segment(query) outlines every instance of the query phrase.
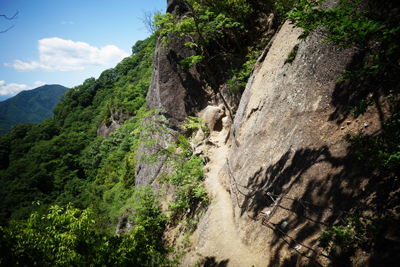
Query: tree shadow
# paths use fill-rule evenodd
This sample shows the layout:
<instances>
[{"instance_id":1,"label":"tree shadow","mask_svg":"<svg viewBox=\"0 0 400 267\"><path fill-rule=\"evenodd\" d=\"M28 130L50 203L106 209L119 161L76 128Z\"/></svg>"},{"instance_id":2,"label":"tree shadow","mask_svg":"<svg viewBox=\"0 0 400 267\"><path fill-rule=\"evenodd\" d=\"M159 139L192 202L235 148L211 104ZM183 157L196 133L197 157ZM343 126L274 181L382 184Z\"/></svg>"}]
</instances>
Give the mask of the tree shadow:
<instances>
[{"instance_id":1,"label":"tree shadow","mask_svg":"<svg viewBox=\"0 0 400 267\"><path fill-rule=\"evenodd\" d=\"M331 104L336 109L329 115L329 120L334 121L339 125L353 113L358 117L357 109L362 110L363 109L360 102L364 100L370 105L375 104L378 111L380 122L382 127L385 120L384 113L382 109L382 98L392 94L394 89L398 90L399 86L400 78L396 70L386 67L380 72L373 74L366 75L356 78L350 78L343 82L337 82L333 91ZM361 70L369 58L370 54L360 51L354 55L352 59L347 65L345 69L346 72L355 72Z\"/></svg>"},{"instance_id":2,"label":"tree shadow","mask_svg":"<svg viewBox=\"0 0 400 267\"><path fill-rule=\"evenodd\" d=\"M250 178L237 181L251 189L245 197L241 197L243 205L240 211L240 217L249 212L250 217L256 217L258 213L268 209L270 218L283 210L294 215L275 222L278 228L284 222L291 226L284 231L290 232L298 243L309 242L309 236L318 236L322 231L332 229L332 226L344 226L348 224L349 210L357 216L367 215L381 221L381 239L386 241L360 243L359 247L365 251L374 251L375 255L384 251L380 248L385 248L387 253L386 262L391 263L400 261L400 233L398 225L400 225L400 181L397 170L382 171L375 167L368 167L358 159L358 150L353 146L348 146L346 151L336 157L327 145L318 147L304 147L296 150L289 148L280 158L277 162L271 165L265 170L261 167ZM379 130L366 135L366 138L382 138L386 133L385 122L389 110L383 100L395 92L389 89L399 88L400 76L394 77L388 81L383 81L376 74L363 79L341 83L337 83L332 96L332 106L336 109L329 115L329 120L334 121L339 125L351 116L351 106L356 107L361 100L368 100L368 104L375 104L380 126ZM332 266L345 266L350 264L356 250L348 249L334 255L338 262L333 261ZM364 53L358 53L348 65L347 70L359 70L368 55ZM278 251L287 244L278 233L270 242L271 247ZM303 201L291 200L275 196L286 196L296 191L296 187L302 188L302 193L295 198ZM370 259L363 259L372 266L377 266L378 256L371 256ZM271 265L280 264L280 255L275 255L276 259L272 261ZM304 204L306 202L322 205L321 206ZM262 193L267 192L271 193L271 197ZM318 245L316 240L312 245ZM290 259L287 264L292 264ZM298 229L295 233L292 229ZM335 209L327 208L329 206Z\"/></svg>"},{"instance_id":3,"label":"tree shadow","mask_svg":"<svg viewBox=\"0 0 400 267\"><path fill-rule=\"evenodd\" d=\"M216 261L215 257L206 257L205 260L204 264L201 266L206 267L227 267L229 262L229 259L224 260L220 261Z\"/></svg>"},{"instance_id":4,"label":"tree shadow","mask_svg":"<svg viewBox=\"0 0 400 267\"><path fill-rule=\"evenodd\" d=\"M334 226L347 225L348 210L360 216L366 211L370 213L380 214L379 220L390 222L381 233L381 238L392 245L392 247L383 246L389 251L400 244L400 228L392 227L400 224L399 213L394 214L393 209L400 209L400 181L396 175L383 176L376 173L376 169L367 167L357 159L357 154L350 146L343 157L333 156L328 146L323 146L319 148L304 148L294 151L290 147L276 163L270 166L265 170L260 169L250 178L245 186L253 190L243 197L240 213L241 217L248 212L250 216L255 217L266 208L272 211L268 217L274 219L274 215L283 210L289 212L291 216L280 219L276 217L273 225L269 224L269 228L275 232L275 236L270 242L270 246L277 251L270 265L281 264L279 251L286 246L293 248L298 244L304 243L321 251L317 246L317 240L310 241L309 236L318 235L323 231L330 229ZM351 266L351 258L355 255L355 250L348 249L335 254L332 261L333 266ZM290 266L301 257L306 257L310 259L310 266L321 266L315 259L318 253L307 249L305 253L298 253L287 260L283 266ZM296 187L305 187L301 194L294 199L286 199L288 193L296 191ZM399 252L387 256L387 262L394 262L399 260ZM328 165L329 172L321 173L316 166ZM296 242L290 239L277 229L289 234ZM365 247L367 251L372 249L372 243ZM359 187L363 182L367 186L363 189ZM268 196L265 192L269 192L276 203ZM376 262L377 258L371 258L370 263ZM244 180L238 180L238 184L244 184ZM376 245L382 244L380 240ZM282 227L286 223L288 227ZM391 235L393 240L388 239Z\"/></svg>"}]
</instances>

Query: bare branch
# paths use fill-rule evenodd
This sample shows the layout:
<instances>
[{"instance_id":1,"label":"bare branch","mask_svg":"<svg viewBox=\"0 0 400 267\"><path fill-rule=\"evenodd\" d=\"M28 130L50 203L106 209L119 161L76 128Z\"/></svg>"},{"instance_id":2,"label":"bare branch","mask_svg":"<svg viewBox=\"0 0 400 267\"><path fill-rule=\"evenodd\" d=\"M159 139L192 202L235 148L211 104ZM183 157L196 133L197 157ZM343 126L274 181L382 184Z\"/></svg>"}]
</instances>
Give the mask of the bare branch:
<instances>
[{"instance_id":1,"label":"bare branch","mask_svg":"<svg viewBox=\"0 0 400 267\"><path fill-rule=\"evenodd\" d=\"M14 13L13 17L9 18L5 15L0 15L0 17L4 17L5 19L10 20L16 19L18 14L19 14L19 13L18 9L15 14Z\"/></svg>"},{"instance_id":2,"label":"bare branch","mask_svg":"<svg viewBox=\"0 0 400 267\"><path fill-rule=\"evenodd\" d=\"M147 32L151 34L153 34L157 29L154 22L154 18L156 14L161 14L161 11L157 10L156 11L155 7L153 11L148 11L142 10L143 15L142 16L140 19L143 23Z\"/></svg>"},{"instance_id":3,"label":"bare branch","mask_svg":"<svg viewBox=\"0 0 400 267\"><path fill-rule=\"evenodd\" d=\"M0 15L0 17L2 17L8 20L13 20L19 17L17 17L17 16L19 12L18 13L18 9L15 14L11 17L7 17L6 15ZM0 31L0 34L7 32L9 30L15 26L16 25L12 25L12 26L6 29L7 30Z\"/></svg>"},{"instance_id":4,"label":"bare branch","mask_svg":"<svg viewBox=\"0 0 400 267\"><path fill-rule=\"evenodd\" d=\"M16 25L14 25L10 27L5 30L1 31L0 30L0 34L7 32L9 30L15 26Z\"/></svg>"}]
</instances>

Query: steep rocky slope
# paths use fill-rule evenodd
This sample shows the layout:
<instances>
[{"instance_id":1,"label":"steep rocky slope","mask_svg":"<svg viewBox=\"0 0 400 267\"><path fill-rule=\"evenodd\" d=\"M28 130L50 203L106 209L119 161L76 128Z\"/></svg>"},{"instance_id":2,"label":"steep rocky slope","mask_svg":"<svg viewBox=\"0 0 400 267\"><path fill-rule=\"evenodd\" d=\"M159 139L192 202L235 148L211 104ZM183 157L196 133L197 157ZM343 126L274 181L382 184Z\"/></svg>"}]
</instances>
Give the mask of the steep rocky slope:
<instances>
[{"instance_id":1,"label":"steep rocky slope","mask_svg":"<svg viewBox=\"0 0 400 267\"><path fill-rule=\"evenodd\" d=\"M192 266L199 262L206 266L381 266L392 266L399 261L400 250L398 228L394 227L399 218L398 178L394 173L383 177L359 161L354 151L343 137L349 132L355 133L362 128L367 133L380 132L386 106L380 114L374 106L366 114L355 119L350 114L347 107L350 101L352 88L337 82L347 68L360 60L356 50L350 49L341 51L333 45L321 42L324 38L324 32L320 29L303 41L297 40L302 31L285 22L280 28L256 64L245 91L242 96L230 133L224 130L212 133L206 185L214 200L207 212L201 219L197 230L191 237L193 246L183 260L183 266ZM188 115L200 114L212 97L201 84L201 74L181 71L176 66L176 59L186 50L178 44L166 52L159 44L156 51L153 78L147 99L148 108L158 107L164 110L164 115L174 127ZM346 219L351 217L349 213L370 218L379 214L387 222L382 224L381 237L385 240L374 247L370 244L348 251L332 250L330 254L318 247L318 241L321 232L339 224L346 224ZM158 174L162 163L155 167L137 166L137 184L149 183ZM293 61L288 63L287 56L294 48L297 52ZM385 94L378 96L381 100L387 98ZM171 13L173 1L168 1ZM231 137L225 142L225 136ZM175 59L170 55L177 55Z\"/></svg>"},{"instance_id":2,"label":"steep rocky slope","mask_svg":"<svg viewBox=\"0 0 400 267\"><path fill-rule=\"evenodd\" d=\"M235 223L242 242L255 251L263 251L267 266L324 265L331 263L337 266L377 266L383 262L390 265L397 261L399 246L391 246L399 243L391 234L398 229L385 225L388 240L386 244L381 243L374 253L359 250L342 254L333 252L329 255L321 250L317 245L320 232L327 229L351 216L343 211L354 212L359 215L373 216L374 212L386 212L389 218L395 220L396 216L392 214L398 207L398 199L376 193L387 189L388 184L377 179L373 170L365 167L357 158L347 142L343 138L350 130L354 133L363 128L368 133L379 131L381 124L380 118L373 110L356 120L347 113L342 112L346 99L338 99L337 94L350 89L339 86L337 81L354 58L354 50L341 51L332 45L320 42L323 37L323 32L316 32L305 41L298 43L297 38L301 30L293 29L286 21L265 57L259 60L240 103L233 127L238 139L239 147L234 145L229 158L230 166L239 184L253 190L232 186L233 179L224 168L224 184L231 193ZM295 60L291 63L285 63L287 55L296 45L299 45ZM398 183L396 179L388 179L393 183L392 194L397 191ZM383 210L382 202L386 202L390 210ZM272 194L275 204L266 193ZM246 196L239 194L240 189ZM387 252L382 257L381 251ZM388 247L395 250L389 252ZM238 200L242 206L237 205ZM258 216L258 221L253 220Z\"/></svg>"}]
</instances>

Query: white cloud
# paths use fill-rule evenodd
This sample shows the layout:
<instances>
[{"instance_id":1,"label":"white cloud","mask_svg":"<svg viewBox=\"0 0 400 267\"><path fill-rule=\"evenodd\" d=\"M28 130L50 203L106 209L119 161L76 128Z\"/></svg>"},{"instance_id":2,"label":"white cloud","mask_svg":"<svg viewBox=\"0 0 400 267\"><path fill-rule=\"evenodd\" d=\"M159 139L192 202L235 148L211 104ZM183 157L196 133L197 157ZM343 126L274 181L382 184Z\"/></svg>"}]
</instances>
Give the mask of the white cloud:
<instances>
[{"instance_id":1,"label":"white cloud","mask_svg":"<svg viewBox=\"0 0 400 267\"><path fill-rule=\"evenodd\" d=\"M34 81L35 88L38 87L45 85L47 83L40 81L36 81L35 83Z\"/></svg>"},{"instance_id":2,"label":"white cloud","mask_svg":"<svg viewBox=\"0 0 400 267\"><path fill-rule=\"evenodd\" d=\"M54 37L52 38L46 38L38 41L39 59L38 61L23 62L24 61L16 60L12 63L5 63L4 66L13 66L18 72L40 70L48 72L55 71L75 71L82 70L90 66L106 66L117 63L129 55L129 54L113 45L108 45L99 49L83 42L75 42L71 40L66 40Z\"/></svg>"},{"instance_id":3,"label":"white cloud","mask_svg":"<svg viewBox=\"0 0 400 267\"><path fill-rule=\"evenodd\" d=\"M31 87L24 84L18 84L14 83L8 84L3 80L0 80L0 95L3 96L13 96L24 90L28 90L36 88L45 84L44 82L38 81L34 82L34 85L36 86Z\"/></svg>"}]
</instances>

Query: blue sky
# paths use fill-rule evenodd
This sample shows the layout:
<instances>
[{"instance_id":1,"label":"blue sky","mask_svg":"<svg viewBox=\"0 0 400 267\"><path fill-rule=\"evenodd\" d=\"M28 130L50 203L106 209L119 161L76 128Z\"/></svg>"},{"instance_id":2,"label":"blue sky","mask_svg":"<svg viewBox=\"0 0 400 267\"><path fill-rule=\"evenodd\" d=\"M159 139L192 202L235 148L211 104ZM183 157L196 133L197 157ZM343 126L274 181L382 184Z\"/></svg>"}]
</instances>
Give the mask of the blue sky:
<instances>
[{"instance_id":1,"label":"blue sky","mask_svg":"<svg viewBox=\"0 0 400 267\"><path fill-rule=\"evenodd\" d=\"M60 84L71 88L82 83L86 79L92 77L96 78L105 70L113 67L125 57L131 55L131 48L136 41L146 39L149 35L140 19L143 15L143 11L161 10L165 13L167 0L150 0L142 1L114 0L110 1L88 0L0 0L0 15L11 17L18 11L17 19L9 21L0 16L0 32L14 26L0 36L0 101L4 100L15 95L21 91L35 88L44 84Z\"/></svg>"}]
</instances>

